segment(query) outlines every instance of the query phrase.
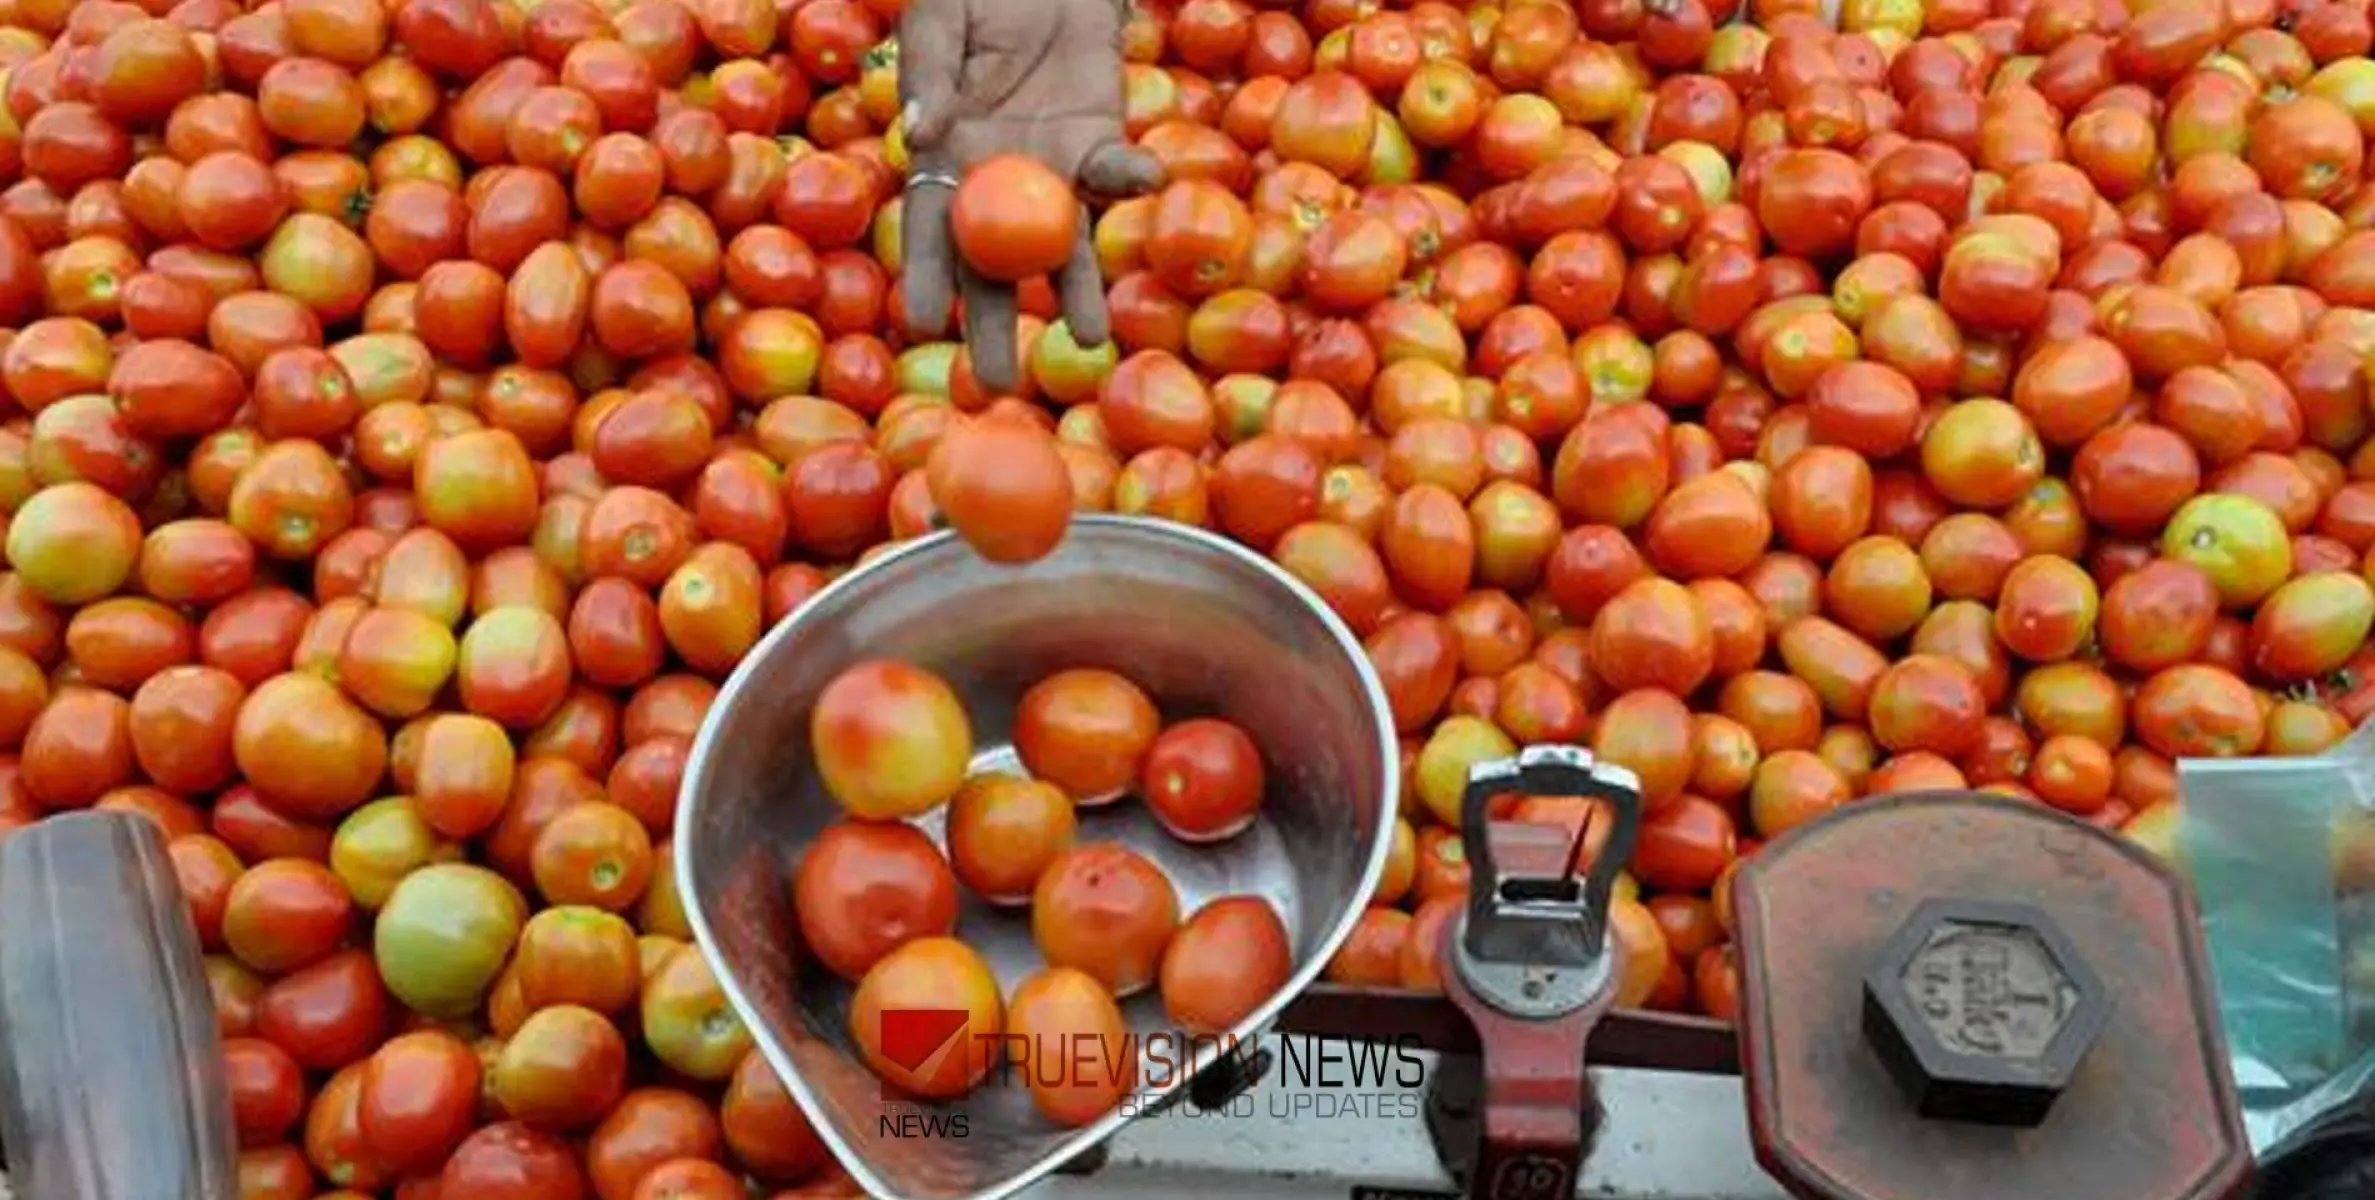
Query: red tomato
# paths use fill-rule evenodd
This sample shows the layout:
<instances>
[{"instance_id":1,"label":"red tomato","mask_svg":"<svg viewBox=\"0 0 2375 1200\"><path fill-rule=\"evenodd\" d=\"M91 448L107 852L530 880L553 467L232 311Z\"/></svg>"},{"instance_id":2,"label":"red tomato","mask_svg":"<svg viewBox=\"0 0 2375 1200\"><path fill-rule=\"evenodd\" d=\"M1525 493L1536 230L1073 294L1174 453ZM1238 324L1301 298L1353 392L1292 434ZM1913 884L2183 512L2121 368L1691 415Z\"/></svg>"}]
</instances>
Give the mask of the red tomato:
<instances>
[{"instance_id":1,"label":"red tomato","mask_svg":"<svg viewBox=\"0 0 2375 1200\"><path fill-rule=\"evenodd\" d=\"M1213 842L1233 836L1250 826L1264 798L1266 781L1263 757L1251 737L1235 724L1212 718L1197 718L1171 726L1155 738L1140 772L1140 790L1159 821L1176 836L1192 842Z\"/></svg>"},{"instance_id":2,"label":"red tomato","mask_svg":"<svg viewBox=\"0 0 2375 1200\"><path fill-rule=\"evenodd\" d=\"M1010 154L990 157L968 169L950 204L949 215L956 246L968 264L987 278L1010 282L1057 271L1072 257L1079 235L1080 208L1067 183L1035 158Z\"/></svg>"}]
</instances>

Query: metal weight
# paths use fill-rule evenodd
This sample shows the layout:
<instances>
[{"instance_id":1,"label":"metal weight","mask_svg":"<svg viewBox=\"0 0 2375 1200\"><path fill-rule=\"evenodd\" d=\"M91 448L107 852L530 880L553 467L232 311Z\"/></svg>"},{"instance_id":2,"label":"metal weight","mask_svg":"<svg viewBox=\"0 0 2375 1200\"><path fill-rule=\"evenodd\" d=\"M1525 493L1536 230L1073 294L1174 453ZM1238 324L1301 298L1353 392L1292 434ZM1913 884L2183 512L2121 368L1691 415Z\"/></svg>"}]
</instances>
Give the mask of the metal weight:
<instances>
[{"instance_id":1,"label":"metal weight","mask_svg":"<svg viewBox=\"0 0 2375 1200\"><path fill-rule=\"evenodd\" d=\"M2084 1197L2088 1200L2230 1200L2244 1189L2251 1164L2194 908L2187 890L2140 847L2041 805L1988 794L1941 792L1867 799L1781 835L1741 866L1732 890L1741 982L1741 1051L1752 1137L1764 1168L1802 1200L1990 1200L2012 1196Z\"/></svg>"}]
</instances>

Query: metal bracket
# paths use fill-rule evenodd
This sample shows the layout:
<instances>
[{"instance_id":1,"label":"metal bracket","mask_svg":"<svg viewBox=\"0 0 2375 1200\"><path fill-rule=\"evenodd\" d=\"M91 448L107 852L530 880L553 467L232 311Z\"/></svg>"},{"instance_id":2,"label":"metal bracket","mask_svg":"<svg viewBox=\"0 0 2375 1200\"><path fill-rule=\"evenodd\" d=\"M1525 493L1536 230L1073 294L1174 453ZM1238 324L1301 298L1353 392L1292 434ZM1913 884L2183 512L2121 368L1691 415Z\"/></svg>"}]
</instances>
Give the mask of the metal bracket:
<instances>
[{"instance_id":1,"label":"metal bracket","mask_svg":"<svg viewBox=\"0 0 2375 1200\"><path fill-rule=\"evenodd\" d=\"M1479 764L1471 770L1461 808L1471 872L1468 908L1444 931L1446 997L1474 1024L1481 1048L1477 1058L1446 1059L1428 1096L1427 1125L1445 1167L1478 1200L1568 1200L1601 1118L1583 1061L1592 1030L1613 1002L1621 949L1609 942L1607 912L1615 876L1629 854L1639 827L1641 800L1636 777L1573 746L1536 746L1509 760ZM1577 878L1589 830L1566 831L1492 819L1493 801L1512 792L1533 796L1581 796L1605 801L1615 818L1610 838Z\"/></svg>"},{"instance_id":2,"label":"metal bracket","mask_svg":"<svg viewBox=\"0 0 2375 1200\"><path fill-rule=\"evenodd\" d=\"M1606 952L1608 905L1613 883L1637 836L1641 803L1637 777L1627 768L1597 762L1587 749L1546 744L1525 749L1517 758L1479 764L1472 769L1462 801L1464 843L1472 873L1468 910L1457 924L1452 965L1481 998L1511 1015L1542 1019L1578 1009L1612 978ZM1606 801L1616 822L1606 846L1578 880L1576 865L1589 840L1583 831L1553 854L1532 835L1551 831L1496 825L1491 819L1491 801L1513 792L1534 796L1582 796Z\"/></svg>"}]
</instances>

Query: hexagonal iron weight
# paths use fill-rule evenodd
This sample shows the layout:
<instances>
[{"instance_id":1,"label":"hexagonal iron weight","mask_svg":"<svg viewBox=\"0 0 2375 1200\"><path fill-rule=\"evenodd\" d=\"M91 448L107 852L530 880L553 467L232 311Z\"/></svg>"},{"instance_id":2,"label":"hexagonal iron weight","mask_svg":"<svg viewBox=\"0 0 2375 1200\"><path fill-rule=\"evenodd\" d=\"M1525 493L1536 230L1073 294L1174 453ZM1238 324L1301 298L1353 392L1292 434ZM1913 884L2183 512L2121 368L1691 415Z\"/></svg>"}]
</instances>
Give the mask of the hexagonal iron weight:
<instances>
[{"instance_id":1,"label":"hexagonal iron weight","mask_svg":"<svg viewBox=\"0 0 2375 1200\"><path fill-rule=\"evenodd\" d=\"M1922 903L1883 947L1864 978L1862 1022L1866 1039L1924 1118L2032 1128L2044 1120L2110 1018L2112 999L2107 989L2044 910L2018 903L1941 898Z\"/></svg>"}]
</instances>

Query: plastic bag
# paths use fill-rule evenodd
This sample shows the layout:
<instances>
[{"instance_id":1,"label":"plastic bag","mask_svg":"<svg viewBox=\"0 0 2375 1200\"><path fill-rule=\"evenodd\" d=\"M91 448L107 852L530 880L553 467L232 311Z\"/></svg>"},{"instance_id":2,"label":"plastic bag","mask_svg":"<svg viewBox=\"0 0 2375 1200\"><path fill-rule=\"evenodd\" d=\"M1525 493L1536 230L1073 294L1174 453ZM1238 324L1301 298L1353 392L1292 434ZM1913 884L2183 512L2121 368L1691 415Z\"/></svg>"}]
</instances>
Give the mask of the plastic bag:
<instances>
[{"instance_id":1,"label":"plastic bag","mask_svg":"<svg viewBox=\"0 0 2375 1200\"><path fill-rule=\"evenodd\" d=\"M2178 842L2179 865L2197 892L2231 1058L2253 1151L2267 1163L2340 1137L2364 1138L2375 1126L2375 720L2321 757L2182 760L2177 767L2184 808Z\"/></svg>"}]
</instances>

